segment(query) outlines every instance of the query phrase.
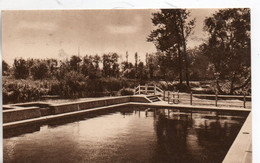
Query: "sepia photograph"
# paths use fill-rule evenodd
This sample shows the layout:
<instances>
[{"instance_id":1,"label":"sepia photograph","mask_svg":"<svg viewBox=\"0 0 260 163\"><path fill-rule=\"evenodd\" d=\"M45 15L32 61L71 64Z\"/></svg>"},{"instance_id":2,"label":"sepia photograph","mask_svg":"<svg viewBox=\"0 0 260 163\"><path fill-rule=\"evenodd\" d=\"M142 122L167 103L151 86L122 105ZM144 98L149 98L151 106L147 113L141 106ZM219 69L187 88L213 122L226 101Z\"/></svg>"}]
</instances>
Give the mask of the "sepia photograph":
<instances>
[{"instance_id":1,"label":"sepia photograph","mask_svg":"<svg viewBox=\"0 0 260 163\"><path fill-rule=\"evenodd\" d=\"M227 163L252 163L252 143L251 40L251 8L163 8L161 9L102 9L38 10L1 10L2 26L2 90L3 162L39 162L46 163L67 162L71 163L92 162L155 162L198 163L202 162Z\"/></svg>"}]
</instances>

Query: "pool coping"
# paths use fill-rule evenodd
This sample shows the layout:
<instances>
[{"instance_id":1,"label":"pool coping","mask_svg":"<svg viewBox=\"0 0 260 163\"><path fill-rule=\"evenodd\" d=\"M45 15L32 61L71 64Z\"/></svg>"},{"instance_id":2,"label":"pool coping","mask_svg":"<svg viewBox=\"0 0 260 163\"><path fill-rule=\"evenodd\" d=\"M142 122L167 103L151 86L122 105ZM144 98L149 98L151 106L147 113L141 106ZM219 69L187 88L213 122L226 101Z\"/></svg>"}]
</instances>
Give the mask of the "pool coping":
<instances>
[{"instance_id":1,"label":"pool coping","mask_svg":"<svg viewBox=\"0 0 260 163\"><path fill-rule=\"evenodd\" d=\"M17 127L17 126L30 124L38 122L43 122L48 120L52 120L67 117L74 116L87 113L93 111L101 110L109 108L120 107L118 106L134 105L143 106L156 107L160 107L176 109L194 109L198 110L215 111L233 111L248 112L252 111L250 109L238 108L224 108L204 106L197 106L185 105L175 104L171 105L166 103L157 102L159 103L149 103L131 102L127 102L125 103L110 105L92 108L84 110L80 110L69 112L58 114L51 115L34 118L23 120L11 122L3 123L3 129L7 129Z\"/></svg>"},{"instance_id":2,"label":"pool coping","mask_svg":"<svg viewBox=\"0 0 260 163\"><path fill-rule=\"evenodd\" d=\"M118 104L107 106L98 107L85 110L82 110L70 112L53 115L51 115L35 118L29 119L17 121L13 122L3 123L3 129L7 129L17 127L22 125L26 125L39 122L43 122L45 121L52 120L62 118L73 116L75 116L83 114L94 111L101 110L109 108L112 108L126 105L126 103L121 103L123 104Z\"/></svg>"},{"instance_id":3,"label":"pool coping","mask_svg":"<svg viewBox=\"0 0 260 163\"><path fill-rule=\"evenodd\" d=\"M223 161L223 163L248 163L252 162L252 112L250 112L246 120L240 130L236 138L230 148Z\"/></svg>"},{"instance_id":4,"label":"pool coping","mask_svg":"<svg viewBox=\"0 0 260 163\"><path fill-rule=\"evenodd\" d=\"M168 104L167 102L163 102L147 103L141 103L133 102L129 102L126 104L134 105L138 105L154 107L163 107L168 108L185 109L195 109L199 110L216 111L232 111L247 112L251 112L251 109L244 108L228 107L223 107L207 106L190 105L180 104Z\"/></svg>"}]
</instances>

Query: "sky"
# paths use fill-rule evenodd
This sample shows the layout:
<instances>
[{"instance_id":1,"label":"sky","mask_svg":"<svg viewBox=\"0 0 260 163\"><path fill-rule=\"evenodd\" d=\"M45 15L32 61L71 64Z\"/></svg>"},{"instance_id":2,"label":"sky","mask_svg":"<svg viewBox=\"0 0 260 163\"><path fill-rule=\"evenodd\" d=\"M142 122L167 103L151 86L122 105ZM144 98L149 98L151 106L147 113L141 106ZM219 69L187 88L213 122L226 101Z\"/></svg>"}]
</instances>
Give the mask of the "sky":
<instances>
[{"instance_id":1,"label":"sky","mask_svg":"<svg viewBox=\"0 0 260 163\"><path fill-rule=\"evenodd\" d=\"M3 59L8 63L12 65L14 58L50 58L63 59L68 58L73 55L78 55L83 56L87 54L92 55L98 54L99 55L110 52L116 52L121 56L120 60L125 60L126 51L128 51L129 57L129 61L134 61L134 52L138 53L141 61L144 61L146 53L156 52L155 44L145 41L147 37L154 28L151 20L153 12L157 12L158 10L138 9L140 10L10 10L2 11L2 49ZM214 13L218 9L191 9L191 18L196 18L196 26L194 30L194 34L189 38L187 45L190 48L200 45L203 39L207 38L207 34L202 30L204 19Z\"/></svg>"}]
</instances>

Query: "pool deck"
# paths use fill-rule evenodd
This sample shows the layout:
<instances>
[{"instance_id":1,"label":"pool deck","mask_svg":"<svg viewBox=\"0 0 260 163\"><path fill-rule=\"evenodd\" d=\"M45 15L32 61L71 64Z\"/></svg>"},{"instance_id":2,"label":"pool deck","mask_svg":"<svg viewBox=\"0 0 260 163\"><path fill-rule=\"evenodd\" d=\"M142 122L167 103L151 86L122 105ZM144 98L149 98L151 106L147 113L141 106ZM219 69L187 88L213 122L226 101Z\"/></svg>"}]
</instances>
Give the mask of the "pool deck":
<instances>
[{"instance_id":1,"label":"pool deck","mask_svg":"<svg viewBox=\"0 0 260 163\"><path fill-rule=\"evenodd\" d=\"M223 159L223 163L248 163L252 162L252 113L249 113L249 114L241 129L232 145L229 150L224 160Z\"/></svg>"}]
</instances>

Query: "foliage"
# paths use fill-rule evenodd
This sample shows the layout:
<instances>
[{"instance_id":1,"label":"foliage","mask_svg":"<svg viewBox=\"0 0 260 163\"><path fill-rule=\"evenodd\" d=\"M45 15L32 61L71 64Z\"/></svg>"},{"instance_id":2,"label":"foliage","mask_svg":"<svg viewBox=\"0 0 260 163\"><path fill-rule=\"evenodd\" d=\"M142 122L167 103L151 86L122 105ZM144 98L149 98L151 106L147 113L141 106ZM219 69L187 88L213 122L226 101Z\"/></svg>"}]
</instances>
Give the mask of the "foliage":
<instances>
[{"instance_id":1,"label":"foliage","mask_svg":"<svg viewBox=\"0 0 260 163\"><path fill-rule=\"evenodd\" d=\"M134 90L129 88L124 88L120 90L120 95L124 96L129 95L133 95L134 94Z\"/></svg>"},{"instance_id":2,"label":"foliage","mask_svg":"<svg viewBox=\"0 0 260 163\"><path fill-rule=\"evenodd\" d=\"M183 64L185 64L185 74L187 85L189 87L189 74L188 70L189 64L189 59L186 52L186 44L188 36L190 35L194 27L195 19L191 20L187 22L190 15L189 11L185 9L162 9L161 11L153 14L152 22L156 27L156 29L152 31L147 40L154 43L157 49L169 56L172 62L176 62L173 60L178 60L178 69L180 82L182 85L182 70ZM184 63L183 62L184 59Z\"/></svg>"},{"instance_id":3,"label":"foliage","mask_svg":"<svg viewBox=\"0 0 260 163\"><path fill-rule=\"evenodd\" d=\"M38 62L36 63L32 66L30 70L31 72L32 77L37 80L38 79L43 79L47 77L48 76L48 72L49 70L48 65L44 62Z\"/></svg>"},{"instance_id":4,"label":"foliage","mask_svg":"<svg viewBox=\"0 0 260 163\"><path fill-rule=\"evenodd\" d=\"M83 75L77 72L73 71L72 71L65 74L64 79L65 80L60 81L60 87L62 87L60 94L62 97L69 98L75 98L82 97L84 96L86 91L87 91L87 84Z\"/></svg>"},{"instance_id":5,"label":"foliage","mask_svg":"<svg viewBox=\"0 0 260 163\"><path fill-rule=\"evenodd\" d=\"M98 56L97 55L93 57L91 56L86 55L83 59L83 63L81 67L81 71L82 73L85 77L89 77L91 79L100 78L101 76L101 72L99 68L100 57Z\"/></svg>"},{"instance_id":6,"label":"foliage","mask_svg":"<svg viewBox=\"0 0 260 163\"><path fill-rule=\"evenodd\" d=\"M12 102L12 103L21 102L32 101L39 100L42 95L46 95L48 93L49 83L50 85L51 81L45 81L47 80L41 81L35 81L27 79L28 80L20 79L21 80L12 79L5 77L3 77L3 86L2 84L3 90L3 102L4 104Z\"/></svg>"},{"instance_id":7,"label":"foliage","mask_svg":"<svg viewBox=\"0 0 260 163\"><path fill-rule=\"evenodd\" d=\"M107 53L109 54L104 54L103 57L103 76L106 77L119 77L119 66L118 61L119 55L116 53Z\"/></svg>"},{"instance_id":8,"label":"foliage","mask_svg":"<svg viewBox=\"0 0 260 163\"><path fill-rule=\"evenodd\" d=\"M3 59L2 64L2 74L3 76L7 76L9 73L10 67Z\"/></svg>"},{"instance_id":9,"label":"foliage","mask_svg":"<svg viewBox=\"0 0 260 163\"><path fill-rule=\"evenodd\" d=\"M211 16L205 19L205 24L204 28L209 34L209 40L203 46L203 51L213 65L214 72L220 72L220 80L229 79L229 88L230 88L228 92L223 91L218 83L217 84L218 90L222 93L226 93L233 94L237 90L242 89L248 85L251 80L250 67L250 53L251 55L250 46L250 9L244 8L246 9L226 9L220 10Z\"/></svg>"},{"instance_id":10,"label":"foliage","mask_svg":"<svg viewBox=\"0 0 260 163\"><path fill-rule=\"evenodd\" d=\"M23 59L22 58L18 59L15 59L14 62L13 66L14 70L14 75L16 79L26 79L29 75L29 67L28 63Z\"/></svg>"},{"instance_id":11,"label":"foliage","mask_svg":"<svg viewBox=\"0 0 260 163\"><path fill-rule=\"evenodd\" d=\"M189 54L191 63L190 65L190 69L193 71L190 71L190 78L193 80L206 80L215 79L215 78L212 72L213 72L213 70L208 57L204 55L203 54L202 49L197 47L193 49L190 49L186 52Z\"/></svg>"},{"instance_id":12,"label":"foliage","mask_svg":"<svg viewBox=\"0 0 260 163\"><path fill-rule=\"evenodd\" d=\"M79 65L82 60L81 59L79 56L73 55L70 59L70 64L71 70L78 71L79 71Z\"/></svg>"}]
</instances>

